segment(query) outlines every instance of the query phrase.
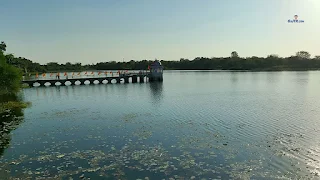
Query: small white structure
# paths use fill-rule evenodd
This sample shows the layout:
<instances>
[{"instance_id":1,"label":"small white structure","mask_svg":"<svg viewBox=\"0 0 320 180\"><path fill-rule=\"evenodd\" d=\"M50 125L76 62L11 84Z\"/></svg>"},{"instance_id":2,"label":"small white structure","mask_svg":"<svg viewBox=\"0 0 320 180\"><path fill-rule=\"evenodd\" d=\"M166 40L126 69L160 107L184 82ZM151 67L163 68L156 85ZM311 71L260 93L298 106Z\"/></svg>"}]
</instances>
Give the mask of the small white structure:
<instances>
[{"instance_id":1,"label":"small white structure","mask_svg":"<svg viewBox=\"0 0 320 180\"><path fill-rule=\"evenodd\" d=\"M149 81L151 82L154 81L163 81L163 66L162 66L160 61L156 60L150 65L149 69L150 71Z\"/></svg>"}]
</instances>

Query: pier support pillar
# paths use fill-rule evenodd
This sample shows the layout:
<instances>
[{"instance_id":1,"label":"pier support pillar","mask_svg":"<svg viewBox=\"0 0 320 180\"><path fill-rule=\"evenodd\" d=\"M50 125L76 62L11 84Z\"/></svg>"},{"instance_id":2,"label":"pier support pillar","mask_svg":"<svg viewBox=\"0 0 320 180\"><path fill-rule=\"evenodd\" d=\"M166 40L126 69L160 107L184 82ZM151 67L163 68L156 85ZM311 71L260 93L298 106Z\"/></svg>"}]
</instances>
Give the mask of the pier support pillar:
<instances>
[{"instance_id":1,"label":"pier support pillar","mask_svg":"<svg viewBox=\"0 0 320 180\"><path fill-rule=\"evenodd\" d=\"M65 85L66 81L57 81L61 83L60 87L61 86L67 86Z\"/></svg>"},{"instance_id":2,"label":"pier support pillar","mask_svg":"<svg viewBox=\"0 0 320 180\"><path fill-rule=\"evenodd\" d=\"M73 80L70 80L71 85L76 85L75 82L77 81Z\"/></svg>"},{"instance_id":3,"label":"pier support pillar","mask_svg":"<svg viewBox=\"0 0 320 180\"><path fill-rule=\"evenodd\" d=\"M132 83L137 83L137 77L138 76L134 75L132 77Z\"/></svg>"},{"instance_id":4,"label":"pier support pillar","mask_svg":"<svg viewBox=\"0 0 320 180\"><path fill-rule=\"evenodd\" d=\"M45 82L37 82L41 85L38 86L42 87L40 86L45 86Z\"/></svg>"},{"instance_id":5,"label":"pier support pillar","mask_svg":"<svg viewBox=\"0 0 320 180\"><path fill-rule=\"evenodd\" d=\"M144 76L141 76L139 77L140 83L144 83Z\"/></svg>"},{"instance_id":6,"label":"pier support pillar","mask_svg":"<svg viewBox=\"0 0 320 180\"><path fill-rule=\"evenodd\" d=\"M120 83L121 79L122 78L116 78L116 83Z\"/></svg>"},{"instance_id":7,"label":"pier support pillar","mask_svg":"<svg viewBox=\"0 0 320 180\"><path fill-rule=\"evenodd\" d=\"M50 84L50 86L55 86L56 81L55 83L55 81L51 81Z\"/></svg>"},{"instance_id":8,"label":"pier support pillar","mask_svg":"<svg viewBox=\"0 0 320 180\"><path fill-rule=\"evenodd\" d=\"M125 83L129 83L129 77L125 77L124 80Z\"/></svg>"}]
</instances>

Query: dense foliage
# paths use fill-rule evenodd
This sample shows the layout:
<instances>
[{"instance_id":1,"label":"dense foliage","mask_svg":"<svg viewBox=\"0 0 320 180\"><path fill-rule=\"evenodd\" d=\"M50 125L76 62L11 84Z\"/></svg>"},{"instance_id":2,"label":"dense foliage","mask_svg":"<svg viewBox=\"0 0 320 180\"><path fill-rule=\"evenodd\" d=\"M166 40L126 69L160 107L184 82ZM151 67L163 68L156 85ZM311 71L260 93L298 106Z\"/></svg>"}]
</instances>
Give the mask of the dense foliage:
<instances>
[{"instance_id":1,"label":"dense foliage","mask_svg":"<svg viewBox=\"0 0 320 180\"><path fill-rule=\"evenodd\" d=\"M303 70L320 69L320 55L310 59L311 56L307 51L298 51L295 56L287 57L283 58L276 55L270 55L267 57L255 57L257 56L243 58L239 56L237 52L233 51L230 57L214 57L210 58L204 57L197 57L192 60L182 58L178 61L172 61L160 60L165 69L178 70ZM146 60L138 61L132 60L128 62L115 62L117 61L102 62L95 64L87 65L83 65L80 63L72 63L68 62L64 64L60 64L55 62L51 62L44 65L41 65L25 58L15 57L11 54L6 55L7 63L21 69L24 73L37 72L42 73L46 72L69 71L96 70L122 70L126 69L135 70L145 70L152 61L153 60Z\"/></svg>"},{"instance_id":2,"label":"dense foliage","mask_svg":"<svg viewBox=\"0 0 320 180\"><path fill-rule=\"evenodd\" d=\"M17 93L21 86L22 75L21 71L17 68L7 63L6 64L6 59L3 53L3 52L5 49L6 48L1 48L0 53L0 94Z\"/></svg>"},{"instance_id":3,"label":"dense foliage","mask_svg":"<svg viewBox=\"0 0 320 180\"><path fill-rule=\"evenodd\" d=\"M7 59L4 53L6 50L6 44L3 42L1 42L0 47L0 132L1 130L1 123L7 119L13 119L18 115L19 117L22 113L22 109L26 107L27 104L22 102L20 97L19 99L17 95L17 94L21 88L22 72L17 68L7 63ZM0 143L0 147L1 149L1 145Z\"/></svg>"},{"instance_id":4,"label":"dense foliage","mask_svg":"<svg viewBox=\"0 0 320 180\"><path fill-rule=\"evenodd\" d=\"M285 58L278 57L277 55L271 55L265 58L261 57L252 57L242 58L238 57L236 51L231 57L223 58L214 58L198 57L191 61L187 59L180 59L180 61L162 61L162 64L168 69L193 70L193 69L198 70L303 70L320 69L320 57L316 56L315 58L311 59L309 53L302 51L297 53L297 55Z\"/></svg>"}]
</instances>

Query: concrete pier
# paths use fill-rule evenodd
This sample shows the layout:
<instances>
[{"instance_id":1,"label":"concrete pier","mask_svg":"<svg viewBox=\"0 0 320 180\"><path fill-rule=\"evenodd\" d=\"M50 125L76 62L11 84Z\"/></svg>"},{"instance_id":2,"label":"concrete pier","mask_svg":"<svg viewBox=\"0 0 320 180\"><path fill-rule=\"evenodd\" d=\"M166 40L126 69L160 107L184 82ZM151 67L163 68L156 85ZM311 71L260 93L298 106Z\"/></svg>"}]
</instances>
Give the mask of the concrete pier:
<instances>
[{"instance_id":1,"label":"concrete pier","mask_svg":"<svg viewBox=\"0 0 320 180\"><path fill-rule=\"evenodd\" d=\"M137 83L137 75L133 75L135 76L132 76L132 83Z\"/></svg>"},{"instance_id":2,"label":"concrete pier","mask_svg":"<svg viewBox=\"0 0 320 180\"><path fill-rule=\"evenodd\" d=\"M44 84L49 83L50 83L50 86L56 86L57 81L58 82L62 84L59 86L65 86L68 81L69 83L70 81L71 85L76 85L77 81L79 85L85 85L85 81L89 81L90 84L94 84L95 80L96 81L100 82L97 84L103 84L103 80L107 80L107 84L111 84L111 81L115 79L116 83L121 83L122 80L125 83L129 83L129 79L131 78L131 82L133 83L137 83L138 81L138 76L140 80L140 82L145 82L145 76L148 81L150 73L146 73L128 74L122 75L118 77L95 77L85 78L65 79L41 79L25 80L21 82L27 84L31 87L34 87L35 82L40 84L40 86L47 86Z\"/></svg>"}]
</instances>

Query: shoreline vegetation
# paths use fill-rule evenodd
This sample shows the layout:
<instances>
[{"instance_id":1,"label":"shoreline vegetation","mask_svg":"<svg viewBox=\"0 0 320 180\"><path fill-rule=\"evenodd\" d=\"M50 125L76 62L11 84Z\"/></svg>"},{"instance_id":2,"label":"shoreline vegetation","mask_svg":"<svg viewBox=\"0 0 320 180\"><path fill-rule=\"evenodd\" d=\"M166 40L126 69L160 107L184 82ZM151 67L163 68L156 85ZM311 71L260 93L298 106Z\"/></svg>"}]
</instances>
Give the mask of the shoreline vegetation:
<instances>
[{"instance_id":1,"label":"shoreline vegetation","mask_svg":"<svg viewBox=\"0 0 320 180\"><path fill-rule=\"evenodd\" d=\"M23 101L19 94L22 87L21 83L22 77L22 71L18 68L14 66L7 63L7 59L4 53L6 50L6 45L3 41L0 44L0 132L6 132L2 130L8 130L8 127L5 126L6 122L15 121L16 118L23 116L23 109L29 106L30 104ZM0 147L1 149L1 142Z\"/></svg>"},{"instance_id":2,"label":"shoreline vegetation","mask_svg":"<svg viewBox=\"0 0 320 180\"><path fill-rule=\"evenodd\" d=\"M297 68L293 69L287 68L283 68L265 69L261 69L245 70L241 70L223 69L166 69L163 71L218 71L237 72L270 72L289 71L318 71L320 70L320 66L319 68ZM80 71L74 70L65 70L61 69L63 70L52 71L40 72L31 72L27 74L31 75L35 75L38 73L40 77L41 72L42 73L56 73L60 71L61 72L65 72L69 73L74 72L80 72ZM103 69L99 70L93 69L83 69L82 71L96 71L115 70L119 70L117 69ZM141 70L139 69L128 69L131 70ZM121 70L128 70L126 69L118 69ZM27 85L26 87L28 87Z\"/></svg>"},{"instance_id":3,"label":"shoreline vegetation","mask_svg":"<svg viewBox=\"0 0 320 180\"><path fill-rule=\"evenodd\" d=\"M182 58L178 61L170 60L160 60L165 70L221 70L244 71L297 71L316 70L320 70L320 56L316 56L312 58L310 53L306 51L298 51L295 55L288 57L280 57L275 54L270 55L266 57L259 57L255 56L249 57L240 57L236 51L232 51L229 57L197 57L192 60ZM81 63L75 63L67 62L64 64L60 64L56 62L52 62L42 65L22 57L16 57L12 54L5 54L6 63L20 69L23 74L50 73L48 72L74 72L96 70L146 70L148 66L154 60L139 60L141 61L132 60L124 62L108 61L110 62L101 62L89 65L90 64L84 65ZM1 46L5 46L4 41Z\"/></svg>"},{"instance_id":4,"label":"shoreline vegetation","mask_svg":"<svg viewBox=\"0 0 320 180\"><path fill-rule=\"evenodd\" d=\"M17 128L18 128L20 124L24 121L24 109L31 105L29 102L24 102L20 92L23 87L21 83L22 77L22 73L21 69L7 63L8 60L5 54L6 48L7 47L5 43L1 41L0 46L0 158L4 154L5 150L10 146L11 136L11 132Z\"/></svg>"}]
</instances>

